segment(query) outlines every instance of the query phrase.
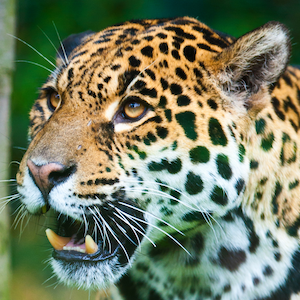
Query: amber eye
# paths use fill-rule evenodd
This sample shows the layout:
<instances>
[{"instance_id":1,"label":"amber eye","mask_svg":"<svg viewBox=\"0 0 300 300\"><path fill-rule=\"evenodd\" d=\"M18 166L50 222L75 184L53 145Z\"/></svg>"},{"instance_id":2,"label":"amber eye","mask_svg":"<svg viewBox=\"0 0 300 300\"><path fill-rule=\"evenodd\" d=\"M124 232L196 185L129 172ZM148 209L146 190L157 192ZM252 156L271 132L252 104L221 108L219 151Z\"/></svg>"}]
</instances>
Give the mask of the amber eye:
<instances>
[{"instance_id":1,"label":"amber eye","mask_svg":"<svg viewBox=\"0 0 300 300\"><path fill-rule=\"evenodd\" d=\"M52 112L55 111L58 106L59 106L60 102L60 98L59 94L55 91L50 91L47 97L47 103L48 107Z\"/></svg>"},{"instance_id":2,"label":"amber eye","mask_svg":"<svg viewBox=\"0 0 300 300\"><path fill-rule=\"evenodd\" d=\"M139 101L135 100L130 100L125 103L123 110L123 114L125 118L132 120L136 120L142 117L144 114L146 110L146 105L143 103Z\"/></svg>"}]
</instances>

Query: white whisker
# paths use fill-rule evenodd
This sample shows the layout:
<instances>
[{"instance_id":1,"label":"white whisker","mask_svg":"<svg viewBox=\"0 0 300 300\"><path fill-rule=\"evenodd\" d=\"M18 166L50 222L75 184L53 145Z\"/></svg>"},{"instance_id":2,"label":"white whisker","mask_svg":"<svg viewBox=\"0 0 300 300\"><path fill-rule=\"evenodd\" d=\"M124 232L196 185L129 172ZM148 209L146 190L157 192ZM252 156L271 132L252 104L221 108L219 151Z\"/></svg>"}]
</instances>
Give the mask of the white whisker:
<instances>
[{"instance_id":1,"label":"white whisker","mask_svg":"<svg viewBox=\"0 0 300 300\"><path fill-rule=\"evenodd\" d=\"M130 224L129 222L123 214L123 212L117 208L115 208L119 214L115 213L113 214L125 222L131 227L139 242L140 245L140 240L135 232L137 232L141 234L144 237L155 247L156 247L156 245L146 234ZM136 221L129 217L128 217L131 221L136 223L139 224Z\"/></svg>"},{"instance_id":2,"label":"white whisker","mask_svg":"<svg viewBox=\"0 0 300 300\"><path fill-rule=\"evenodd\" d=\"M32 46L23 40L13 35L9 34L8 35L10 36L25 44L26 45L34 51L45 60L50 64L56 69L57 69L56 65L48 59L36 49Z\"/></svg>"},{"instance_id":3,"label":"white whisker","mask_svg":"<svg viewBox=\"0 0 300 300\"><path fill-rule=\"evenodd\" d=\"M53 25L55 29L56 33L60 43L61 47L62 48L65 60L61 59L63 60L65 65L67 64L68 66L69 62L68 57L66 53L65 48L61 39L58 31L56 26L54 22L53 21Z\"/></svg>"},{"instance_id":4,"label":"white whisker","mask_svg":"<svg viewBox=\"0 0 300 300\"><path fill-rule=\"evenodd\" d=\"M14 62L19 63L26 63L38 66L46 70L50 73L52 73L52 70L38 63L26 60L17 60Z\"/></svg>"},{"instance_id":5,"label":"white whisker","mask_svg":"<svg viewBox=\"0 0 300 300\"><path fill-rule=\"evenodd\" d=\"M120 201L119 203L128 207L136 210L143 213L148 215L167 225L168 226L173 229L180 234L184 236L185 234L169 223L162 219L148 212L133 206L127 203Z\"/></svg>"},{"instance_id":6,"label":"white whisker","mask_svg":"<svg viewBox=\"0 0 300 300\"><path fill-rule=\"evenodd\" d=\"M152 227L163 233L167 236L183 249L185 252L191 256L191 255L187 249L176 239L171 235L162 229L157 226L146 221L136 217L128 214L124 212L123 212L126 216L130 216L130 217L135 219ZM143 212L146 214L148 214L148 212ZM133 206L131 207L135 209L135 207ZM138 209L137 209L138 211L140 210Z\"/></svg>"},{"instance_id":7,"label":"white whisker","mask_svg":"<svg viewBox=\"0 0 300 300\"><path fill-rule=\"evenodd\" d=\"M65 66L66 66L66 62L59 52L58 50L52 41L44 31L40 28L39 28L48 40L53 47L56 53L62 61L64 65Z\"/></svg>"},{"instance_id":8,"label":"white whisker","mask_svg":"<svg viewBox=\"0 0 300 300\"><path fill-rule=\"evenodd\" d=\"M122 248L127 259L129 264L130 264L130 260L127 252L125 248L117 237L114 232L110 227L109 225L101 215L99 212L99 216L103 224L105 224L107 229L108 229L111 234L115 239L120 246Z\"/></svg>"}]
</instances>

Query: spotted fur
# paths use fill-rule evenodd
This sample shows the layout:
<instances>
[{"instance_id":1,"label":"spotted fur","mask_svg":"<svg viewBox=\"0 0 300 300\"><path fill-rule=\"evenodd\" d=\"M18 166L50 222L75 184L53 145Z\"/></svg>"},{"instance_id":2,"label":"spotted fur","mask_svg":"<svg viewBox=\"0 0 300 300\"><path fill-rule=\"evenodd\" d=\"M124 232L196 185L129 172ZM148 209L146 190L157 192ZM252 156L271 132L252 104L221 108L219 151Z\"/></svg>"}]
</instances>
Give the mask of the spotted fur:
<instances>
[{"instance_id":1,"label":"spotted fur","mask_svg":"<svg viewBox=\"0 0 300 300\"><path fill-rule=\"evenodd\" d=\"M294 300L300 292L299 212L300 208L299 132L300 124L300 70L287 66L290 48L287 28L279 23L271 22L236 39L215 31L194 19L185 17L176 19L132 21L110 27L98 33L87 32L66 39L57 59L57 69L50 75L30 113L30 145L21 163L17 179L24 204L30 213L39 214L44 204L65 216L81 221L91 212L99 211L105 215L110 211L133 222L140 247L121 250L112 259L93 264L52 259L52 266L61 281L87 288L108 288L111 283L117 284L108 295L113 299L143 299L278 300ZM39 189L28 168L29 159L40 167L54 162L65 167L63 174L52 174L52 189ZM127 118L123 109L127 103L143 105L145 111L135 119ZM48 104L54 92L60 96L60 104L55 108ZM112 225L119 239L124 238L124 233ZM121 252L127 252L129 257L123 258Z\"/></svg>"}]
</instances>

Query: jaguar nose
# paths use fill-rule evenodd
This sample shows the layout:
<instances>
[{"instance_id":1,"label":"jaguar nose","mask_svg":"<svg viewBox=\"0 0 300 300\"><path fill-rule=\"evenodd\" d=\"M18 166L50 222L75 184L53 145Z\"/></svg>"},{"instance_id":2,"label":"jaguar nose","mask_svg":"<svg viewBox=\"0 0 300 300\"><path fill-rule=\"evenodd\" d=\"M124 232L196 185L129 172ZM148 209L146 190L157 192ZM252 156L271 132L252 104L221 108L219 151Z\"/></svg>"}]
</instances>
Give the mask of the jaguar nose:
<instances>
[{"instance_id":1,"label":"jaguar nose","mask_svg":"<svg viewBox=\"0 0 300 300\"><path fill-rule=\"evenodd\" d=\"M28 167L30 176L31 176L35 183L42 193L44 197L47 197L53 187L65 181L74 173L76 169L75 165L70 166L66 166L60 163L56 162L52 162L42 165L38 165L33 162L30 158L27 162Z\"/></svg>"}]
</instances>

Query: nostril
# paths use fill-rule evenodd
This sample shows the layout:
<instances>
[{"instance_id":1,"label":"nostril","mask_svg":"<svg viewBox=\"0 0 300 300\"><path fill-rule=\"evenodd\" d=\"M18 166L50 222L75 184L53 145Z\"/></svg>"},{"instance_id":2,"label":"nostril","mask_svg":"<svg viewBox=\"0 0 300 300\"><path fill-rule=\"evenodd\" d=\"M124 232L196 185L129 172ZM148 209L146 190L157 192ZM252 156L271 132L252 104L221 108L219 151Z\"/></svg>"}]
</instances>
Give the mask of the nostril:
<instances>
[{"instance_id":1,"label":"nostril","mask_svg":"<svg viewBox=\"0 0 300 300\"><path fill-rule=\"evenodd\" d=\"M65 167L60 170L51 172L48 177L48 182L54 186L63 182L71 176L76 170L76 166L74 165L75 166Z\"/></svg>"}]
</instances>

